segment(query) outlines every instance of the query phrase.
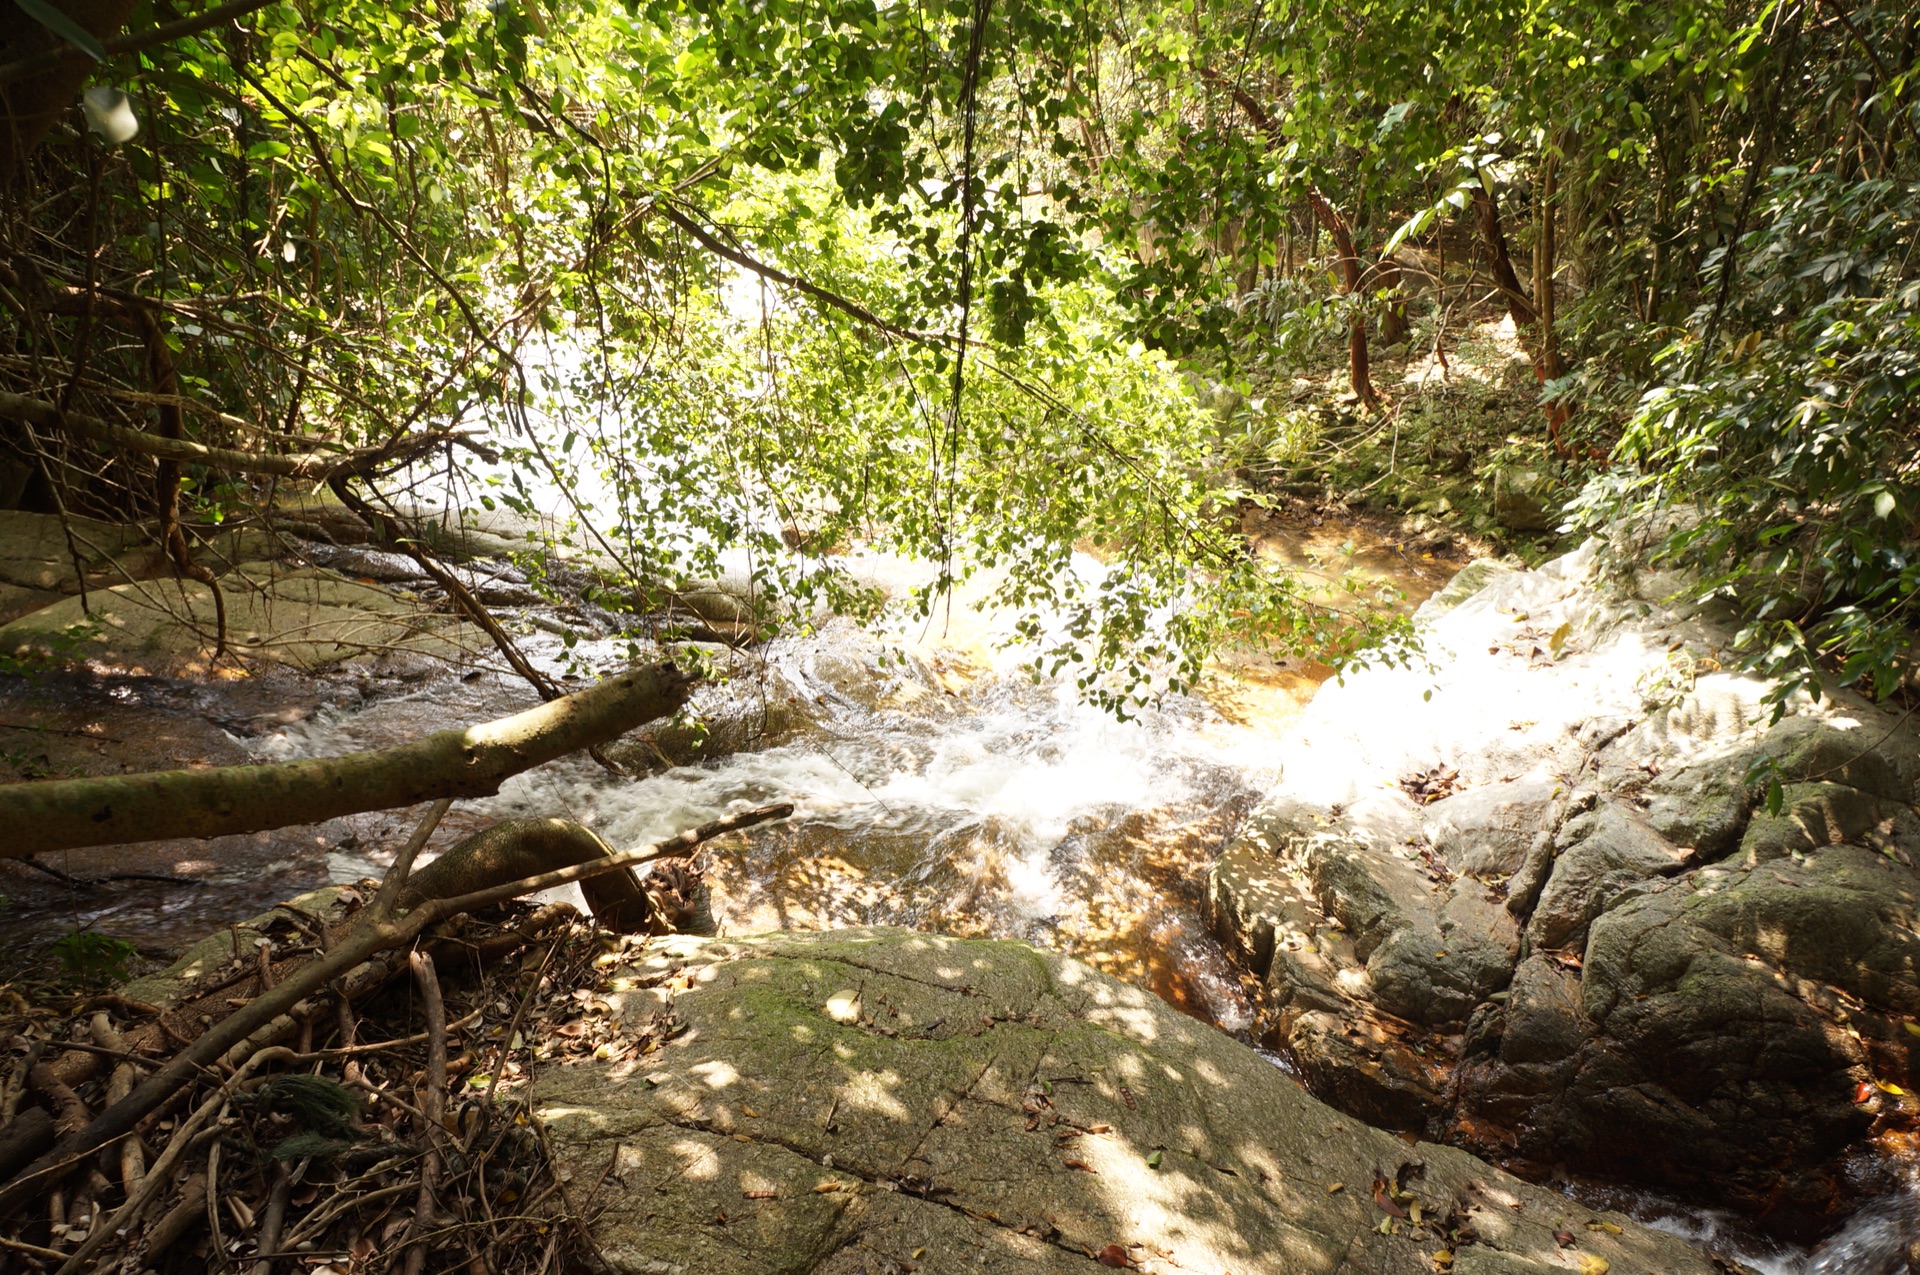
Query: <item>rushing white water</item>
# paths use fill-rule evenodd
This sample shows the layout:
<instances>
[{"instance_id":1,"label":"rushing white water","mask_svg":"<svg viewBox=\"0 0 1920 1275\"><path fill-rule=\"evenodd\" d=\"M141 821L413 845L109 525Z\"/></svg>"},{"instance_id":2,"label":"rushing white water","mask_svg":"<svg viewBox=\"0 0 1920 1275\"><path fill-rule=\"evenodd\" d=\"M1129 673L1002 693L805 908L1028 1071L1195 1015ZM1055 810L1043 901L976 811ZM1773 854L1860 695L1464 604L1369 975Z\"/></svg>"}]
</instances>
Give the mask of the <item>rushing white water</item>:
<instances>
[{"instance_id":1,"label":"rushing white water","mask_svg":"<svg viewBox=\"0 0 1920 1275\"><path fill-rule=\"evenodd\" d=\"M1204 866L1254 797L1274 779L1262 735L1229 722L1203 701L1180 698L1125 722L1078 701L1071 684L1039 683L971 648L889 646L851 625L837 621L815 635L778 640L728 684L705 688L695 700L730 753L714 760L621 779L580 758L553 763L515 777L492 799L463 803L449 834L504 816L560 815L580 820L621 848L643 845L746 806L791 799L798 807L791 821L718 845L707 855L715 918L728 933L792 925L893 924L1034 941L1066 949L1140 982L1233 1031L1250 1030L1254 1016L1235 971L1207 933L1198 913ZM256 741L261 758L326 755L386 743L445 725L448 690L443 683L350 712L325 712ZM377 858L358 847L333 855L336 880L377 874L393 839L382 836ZM612 646L575 652L612 657Z\"/></svg>"},{"instance_id":2,"label":"rushing white water","mask_svg":"<svg viewBox=\"0 0 1920 1275\"><path fill-rule=\"evenodd\" d=\"M1630 1188L1587 1184L1567 1187L1569 1193L1588 1206L1619 1211L1651 1227L1677 1236L1716 1256L1738 1264L1733 1268L1754 1275L1903 1275L1915 1269L1908 1259L1913 1246L1920 1241L1920 1187L1909 1171L1907 1183L1860 1208L1831 1235L1809 1250L1756 1235L1748 1224L1728 1213L1681 1204L1655 1193Z\"/></svg>"}]
</instances>

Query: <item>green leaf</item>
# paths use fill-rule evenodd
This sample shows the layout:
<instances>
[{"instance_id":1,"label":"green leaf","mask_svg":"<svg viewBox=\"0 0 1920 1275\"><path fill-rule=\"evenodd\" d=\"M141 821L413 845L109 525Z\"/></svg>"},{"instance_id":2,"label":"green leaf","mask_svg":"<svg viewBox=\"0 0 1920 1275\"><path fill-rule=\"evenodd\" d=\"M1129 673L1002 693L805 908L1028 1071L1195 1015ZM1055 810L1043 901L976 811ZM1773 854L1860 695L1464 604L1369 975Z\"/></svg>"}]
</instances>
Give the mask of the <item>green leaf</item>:
<instances>
[{"instance_id":1,"label":"green leaf","mask_svg":"<svg viewBox=\"0 0 1920 1275\"><path fill-rule=\"evenodd\" d=\"M1889 518L1894 512L1896 505L1896 500L1892 493L1884 490L1876 495L1874 501L1875 516L1883 520Z\"/></svg>"},{"instance_id":2,"label":"green leaf","mask_svg":"<svg viewBox=\"0 0 1920 1275\"><path fill-rule=\"evenodd\" d=\"M1153 1150L1146 1158L1146 1164L1151 1168L1158 1170L1161 1165L1163 1157L1163 1153L1159 1150Z\"/></svg>"},{"instance_id":3,"label":"green leaf","mask_svg":"<svg viewBox=\"0 0 1920 1275\"><path fill-rule=\"evenodd\" d=\"M105 62L107 54L98 41L69 17L44 0L14 0L21 10L52 32L97 62Z\"/></svg>"}]
</instances>

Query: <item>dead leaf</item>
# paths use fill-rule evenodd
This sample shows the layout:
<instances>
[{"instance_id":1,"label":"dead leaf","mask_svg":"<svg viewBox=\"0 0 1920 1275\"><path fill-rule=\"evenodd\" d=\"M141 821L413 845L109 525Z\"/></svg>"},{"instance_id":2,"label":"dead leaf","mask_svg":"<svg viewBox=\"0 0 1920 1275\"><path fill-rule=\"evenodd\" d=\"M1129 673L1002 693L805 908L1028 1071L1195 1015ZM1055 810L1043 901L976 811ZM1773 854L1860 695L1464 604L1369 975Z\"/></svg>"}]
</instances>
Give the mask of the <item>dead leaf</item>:
<instances>
[{"instance_id":1,"label":"dead leaf","mask_svg":"<svg viewBox=\"0 0 1920 1275\"><path fill-rule=\"evenodd\" d=\"M1585 1254L1580 1257L1579 1268L1582 1275L1605 1275L1610 1269L1610 1264L1608 1260L1597 1255Z\"/></svg>"},{"instance_id":2,"label":"dead leaf","mask_svg":"<svg viewBox=\"0 0 1920 1275\"><path fill-rule=\"evenodd\" d=\"M1098 1254L1098 1260L1102 1266L1120 1269L1132 1268L1134 1264L1123 1246L1116 1243L1105 1246Z\"/></svg>"}]
</instances>

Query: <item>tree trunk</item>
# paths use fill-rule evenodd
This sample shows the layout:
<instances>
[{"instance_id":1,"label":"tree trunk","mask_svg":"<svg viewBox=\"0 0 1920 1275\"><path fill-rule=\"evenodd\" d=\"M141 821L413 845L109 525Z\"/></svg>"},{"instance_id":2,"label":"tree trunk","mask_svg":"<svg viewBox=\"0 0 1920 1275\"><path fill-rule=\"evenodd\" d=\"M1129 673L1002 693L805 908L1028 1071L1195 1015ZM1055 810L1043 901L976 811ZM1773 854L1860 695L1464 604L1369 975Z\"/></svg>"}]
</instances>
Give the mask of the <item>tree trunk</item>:
<instances>
[{"instance_id":1,"label":"tree trunk","mask_svg":"<svg viewBox=\"0 0 1920 1275\"><path fill-rule=\"evenodd\" d=\"M572 752L606 742L643 723L675 712L687 699L694 680L669 662L619 675L586 690L496 722L441 732L395 748L284 763L0 785L0 825L15 829L0 846L0 858L26 858L47 851L177 837L209 837L318 822L356 812L401 807L436 798L492 795L509 776Z\"/></svg>"},{"instance_id":2,"label":"tree trunk","mask_svg":"<svg viewBox=\"0 0 1920 1275\"><path fill-rule=\"evenodd\" d=\"M1556 347L1543 334L1540 313L1521 285L1514 270L1498 207L1483 177L1471 194L1496 285L1502 293L1522 344L1529 356L1537 381L1542 384L1561 375ZM1565 453L1561 432L1567 417L1566 409L1555 403L1544 406L1550 441L1557 455ZM1550 277L1543 291L1551 293Z\"/></svg>"},{"instance_id":3,"label":"tree trunk","mask_svg":"<svg viewBox=\"0 0 1920 1275\"><path fill-rule=\"evenodd\" d=\"M1311 207L1332 238L1340 264L1343 290L1354 300L1349 322L1349 349L1350 383L1353 393L1370 407L1380 400L1370 380L1369 357L1365 315L1361 306L1362 270L1349 228L1343 217L1318 190L1310 189L1308 195Z\"/></svg>"},{"instance_id":4,"label":"tree trunk","mask_svg":"<svg viewBox=\"0 0 1920 1275\"><path fill-rule=\"evenodd\" d=\"M1374 267L1374 273L1390 296L1382 311L1380 336L1384 345L1391 346L1403 344L1410 339L1411 332L1402 285L1402 273L1397 262L1391 255L1381 257Z\"/></svg>"},{"instance_id":5,"label":"tree trunk","mask_svg":"<svg viewBox=\"0 0 1920 1275\"><path fill-rule=\"evenodd\" d=\"M1555 325L1556 300L1554 278L1557 265L1556 219L1557 213L1557 163L1550 153L1543 159L1535 254L1534 291L1540 330L1541 359L1549 379L1556 379L1563 374Z\"/></svg>"}]
</instances>

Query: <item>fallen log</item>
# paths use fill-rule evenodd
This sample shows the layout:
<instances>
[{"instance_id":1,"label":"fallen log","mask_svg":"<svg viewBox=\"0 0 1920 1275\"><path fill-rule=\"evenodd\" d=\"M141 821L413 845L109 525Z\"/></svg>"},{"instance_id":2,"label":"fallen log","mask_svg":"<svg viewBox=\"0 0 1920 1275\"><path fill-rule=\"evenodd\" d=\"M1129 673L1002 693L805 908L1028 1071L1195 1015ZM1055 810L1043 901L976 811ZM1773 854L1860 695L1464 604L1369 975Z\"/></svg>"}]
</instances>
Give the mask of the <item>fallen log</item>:
<instances>
[{"instance_id":1,"label":"fallen log","mask_svg":"<svg viewBox=\"0 0 1920 1275\"><path fill-rule=\"evenodd\" d=\"M404 745L340 756L271 764L0 784L0 826L14 830L0 840L0 858L26 858L49 851L180 837L210 837L312 823L352 813L407 806L437 798L493 795L507 778L541 763L608 741L644 723L674 713L689 696L695 678L668 662L618 675L588 689L490 723L441 732Z\"/></svg>"}]
</instances>

